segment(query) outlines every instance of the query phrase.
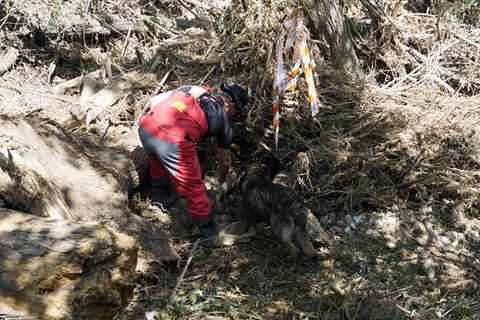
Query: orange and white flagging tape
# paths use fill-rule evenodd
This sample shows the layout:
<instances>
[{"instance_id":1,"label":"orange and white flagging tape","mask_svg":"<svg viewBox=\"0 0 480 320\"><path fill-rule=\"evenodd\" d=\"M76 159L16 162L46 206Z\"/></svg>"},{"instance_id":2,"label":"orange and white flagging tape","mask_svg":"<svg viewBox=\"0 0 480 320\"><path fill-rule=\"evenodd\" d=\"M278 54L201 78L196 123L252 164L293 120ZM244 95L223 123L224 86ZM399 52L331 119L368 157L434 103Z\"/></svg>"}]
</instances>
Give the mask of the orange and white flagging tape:
<instances>
[{"instance_id":1,"label":"orange and white flagging tape","mask_svg":"<svg viewBox=\"0 0 480 320\"><path fill-rule=\"evenodd\" d=\"M274 98L273 105L275 140L275 146L278 150L279 122L279 112L281 100L286 91L294 91L297 83L297 79L302 67L305 75L312 117L319 113L319 102L312 73L315 72L313 60L310 59L309 51L307 45L307 41L306 29L303 23L304 18L303 11L297 9L288 16L284 23L276 44L276 59L274 75ZM285 69L284 64L284 60L288 60L289 65L288 74ZM290 54L293 47L293 55Z\"/></svg>"}]
</instances>

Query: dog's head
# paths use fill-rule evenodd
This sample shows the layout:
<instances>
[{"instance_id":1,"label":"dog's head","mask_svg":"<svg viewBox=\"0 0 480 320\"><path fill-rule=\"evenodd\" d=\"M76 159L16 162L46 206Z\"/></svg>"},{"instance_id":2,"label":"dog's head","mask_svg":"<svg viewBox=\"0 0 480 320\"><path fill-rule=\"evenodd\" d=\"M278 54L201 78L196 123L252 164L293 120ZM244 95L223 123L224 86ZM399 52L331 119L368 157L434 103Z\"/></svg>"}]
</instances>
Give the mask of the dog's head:
<instances>
[{"instance_id":1,"label":"dog's head","mask_svg":"<svg viewBox=\"0 0 480 320\"><path fill-rule=\"evenodd\" d=\"M241 183L242 189L245 189L247 185L254 184L255 184L261 181L268 181L270 180L266 168L266 166L262 164L254 164L249 166L241 179Z\"/></svg>"}]
</instances>

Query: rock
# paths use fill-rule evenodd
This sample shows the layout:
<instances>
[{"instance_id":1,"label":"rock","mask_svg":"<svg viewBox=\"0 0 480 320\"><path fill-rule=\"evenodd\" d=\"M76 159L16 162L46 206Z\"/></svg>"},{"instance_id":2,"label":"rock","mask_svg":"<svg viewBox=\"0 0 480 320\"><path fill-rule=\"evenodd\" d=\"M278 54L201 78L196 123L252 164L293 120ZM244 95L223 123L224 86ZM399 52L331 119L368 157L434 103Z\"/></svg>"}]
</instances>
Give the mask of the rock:
<instances>
[{"instance_id":1,"label":"rock","mask_svg":"<svg viewBox=\"0 0 480 320\"><path fill-rule=\"evenodd\" d=\"M431 232L433 229L433 225L430 219L429 218L425 218L423 221L424 224L427 230Z\"/></svg>"},{"instance_id":2,"label":"rock","mask_svg":"<svg viewBox=\"0 0 480 320\"><path fill-rule=\"evenodd\" d=\"M446 252L445 255L445 259L447 259L453 261L461 261L461 260L455 253L451 252Z\"/></svg>"},{"instance_id":3,"label":"rock","mask_svg":"<svg viewBox=\"0 0 480 320\"><path fill-rule=\"evenodd\" d=\"M469 250L465 248L462 248L458 250L457 253L457 254L462 255L469 257L471 256L471 254Z\"/></svg>"},{"instance_id":4,"label":"rock","mask_svg":"<svg viewBox=\"0 0 480 320\"><path fill-rule=\"evenodd\" d=\"M457 232L457 238L459 242L465 242L466 240L465 234L461 232Z\"/></svg>"},{"instance_id":5,"label":"rock","mask_svg":"<svg viewBox=\"0 0 480 320\"><path fill-rule=\"evenodd\" d=\"M479 238L480 235L478 231L470 229L466 231L466 237L467 235L470 239L471 240Z\"/></svg>"},{"instance_id":6,"label":"rock","mask_svg":"<svg viewBox=\"0 0 480 320\"><path fill-rule=\"evenodd\" d=\"M438 239L446 246L450 246L452 242L449 238L445 236L442 236Z\"/></svg>"},{"instance_id":7,"label":"rock","mask_svg":"<svg viewBox=\"0 0 480 320\"><path fill-rule=\"evenodd\" d=\"M430 280L432 280L434 279L436 274L435 271L433 261L430 259L426 259L424 263L422 265L422 271L427 275Z\"/></svg>"},{"instance_id":8,"label":"rock","mask_svg":"<svg viewBox=\"0 0 480 320\"><path fill-rule=\"evenodd\" d=\"M453 231L447 231L445 234L445 236L453 242L457 240L458 239L457 232Z\"/></svg>"},{"instance_id":9,"label":"rock","mask_svg":"<svg viewBox=\"0 0 480 320\"><path fill-rule=\"evenodd\" d=\"M445 248L445 244L440 240L436 240L434 245L439 249L443 249Z\"/></svg>"},{"instance_id":10,"label":"rock","mask_svg":"<svg viewBox=\"0 0 480 320\"><path fill-rule=\"evenodd\" d=\"M427 230L424 223L419 221L415 221L414 225L413 226L413 232L418 235L423 234L424 234L428 231Z\"/></svg>"},{"instance_id":11,"label":"rock","mask_svg":"<svg viewBox=\"0 0 480 320\"><path fill-rule=\"evenodd\" d=\"M389 249L392 249L396 247L396 243L392 241L388 241L387 240L386 245Z\"/></svg>"}]
</instances>

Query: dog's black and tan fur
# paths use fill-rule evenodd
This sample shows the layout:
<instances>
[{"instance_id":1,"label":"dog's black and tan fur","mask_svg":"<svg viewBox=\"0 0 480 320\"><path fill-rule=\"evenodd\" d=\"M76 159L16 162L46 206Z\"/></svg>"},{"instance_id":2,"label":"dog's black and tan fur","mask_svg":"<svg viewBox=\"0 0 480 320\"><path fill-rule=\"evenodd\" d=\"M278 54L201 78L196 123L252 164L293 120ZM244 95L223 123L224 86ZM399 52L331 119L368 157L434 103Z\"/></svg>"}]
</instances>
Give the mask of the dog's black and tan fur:
<instances>
[{"instance_id":1,"label":"dog's black and tan fur","mask_svg":"<svg viewBox=\"0 0 480 320\"><path fill-rule=\"evenodd\" d=\"M308 210L302 198L290 187L272 182L263 165L253 165L247 169L241 180L241 191L243 202L247 212L247 219L253 222L267 222L270 224L272 231L278 238L281 243L294 258L294 270L298 267L299 262L302 255L308 258L315 256L316 252L307 231L307 220Z\"/></svg>"}]
</instances>

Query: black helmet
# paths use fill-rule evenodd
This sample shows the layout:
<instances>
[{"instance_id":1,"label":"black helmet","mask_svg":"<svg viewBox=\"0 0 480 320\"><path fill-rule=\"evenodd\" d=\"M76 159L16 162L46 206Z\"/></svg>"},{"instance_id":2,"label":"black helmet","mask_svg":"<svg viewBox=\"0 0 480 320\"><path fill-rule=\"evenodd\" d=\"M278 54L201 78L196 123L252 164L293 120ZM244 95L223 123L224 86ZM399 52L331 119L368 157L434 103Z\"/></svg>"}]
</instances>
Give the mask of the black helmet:
<instances>
[{"instance_id":1,"label":"black helmet","mask_svg":"<svg viewBox=\"0 0 480 320\"><path fill-rule=\"evenodd\" d=\"M241 112L246 113L246 104L248 104L249 100L248 92L240 86L236 84L230 85L230 86L226 84L222 83L220 86L220 89L228 94L232 97L236 104L236 105Z\"/></svg>"}]
</instances>

